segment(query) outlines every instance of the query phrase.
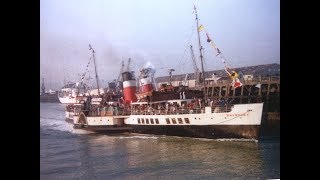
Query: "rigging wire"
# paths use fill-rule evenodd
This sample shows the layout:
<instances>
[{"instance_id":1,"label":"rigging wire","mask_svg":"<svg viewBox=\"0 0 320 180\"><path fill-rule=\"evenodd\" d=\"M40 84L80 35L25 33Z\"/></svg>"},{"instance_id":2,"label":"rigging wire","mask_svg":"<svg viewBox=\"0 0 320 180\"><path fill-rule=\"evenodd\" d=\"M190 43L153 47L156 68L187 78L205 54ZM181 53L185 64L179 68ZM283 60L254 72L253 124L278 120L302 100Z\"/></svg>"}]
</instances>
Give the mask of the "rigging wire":
<instances>
[{"instance_id":1,"label":"rigging wire","mask_svg":"<svg viewBox=\"0 0 320 180\"><path fill-rule=\"evenodd\" d=\"M186 54L187 49L189 49L190 41L191 43L191 38L193 37L195 29L195 25L193 24L191 28L191 32L185 44L186 44L185 47L184 51L181 57L178 62L178 65L179 67L185 65L185 63L182 63L183 60Z\"/></svg>"}]
</instances>

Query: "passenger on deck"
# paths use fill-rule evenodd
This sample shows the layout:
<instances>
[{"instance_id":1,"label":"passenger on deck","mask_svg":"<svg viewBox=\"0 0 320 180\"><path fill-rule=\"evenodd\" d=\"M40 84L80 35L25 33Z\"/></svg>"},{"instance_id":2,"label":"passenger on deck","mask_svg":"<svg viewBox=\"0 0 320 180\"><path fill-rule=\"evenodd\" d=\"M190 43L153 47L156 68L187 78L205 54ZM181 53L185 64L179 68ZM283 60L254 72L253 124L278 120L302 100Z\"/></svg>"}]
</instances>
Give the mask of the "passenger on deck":
<instances>
[{"instance_id":1,"label":"passenger on deck","mask_svg":"<svg viewBox=\"0 0 320 180\"><path fill-rule=\"evenodd\" d=\"M213 107L214 102L213 98L210 102L210 106Z\"/></svg>"},{"instance_id":2,"label":"passenger on deck","mask_svg":"<svg viewBox=\"0 0 320 180\"><path fill-rule=\"evenodd\" d=\"M201 99L198 99L198 101L200 109L201 109Z\"/></svg>"}]
</instances>

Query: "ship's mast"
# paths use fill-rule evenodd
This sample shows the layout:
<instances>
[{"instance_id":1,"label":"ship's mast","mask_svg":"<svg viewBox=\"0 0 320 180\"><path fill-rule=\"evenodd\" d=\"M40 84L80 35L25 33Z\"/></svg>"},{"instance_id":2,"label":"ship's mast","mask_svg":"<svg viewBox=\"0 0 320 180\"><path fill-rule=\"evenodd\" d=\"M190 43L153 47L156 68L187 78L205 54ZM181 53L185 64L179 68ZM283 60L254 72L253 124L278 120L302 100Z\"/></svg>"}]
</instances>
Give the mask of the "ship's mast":
<instances>
[{"instance_id":1,"label":"ship's mast","mask_svg":"<svg viewBox=\"0 0 320 180\"><path fill-rule=\"evenodd\" d=\"M194 6L194 12L196 17L196 21L197 29L198 39L200 54L201 65L202 71L203 85L204 89L203 91L205 98L206 100L207 98L206 88L205 77L204 70L203 61L203 57L202 52L203 48L201 44L200 37L200 33L198 29L199 27L197 12L195 5Z\"/></svg>"},{"instance_id":2,"label":"ship's mast","mask_svg":"<svg viewBox=\"0 0 320 180\"><path fill-rule=\"evenodd\" d=\"M42 78L41 92L42 95L46 94L45 93L45 87L44 82L44 78Z\"/></svg>"},{"instance_id":3,"label":"ship's mast","mask_svg":"<svg viewBox=\"0 0 320 180\"><path fill-rule=\"evenodd\" d=\"M89 50L92 50L92 54L94 62L95 72L96 79L98 91L98 95L100 96L100 94L99 81L98 77L96 65L95 60L95 54L94 56L95 52L91 45L89 43Z\"/></svg>"}]
</instances>

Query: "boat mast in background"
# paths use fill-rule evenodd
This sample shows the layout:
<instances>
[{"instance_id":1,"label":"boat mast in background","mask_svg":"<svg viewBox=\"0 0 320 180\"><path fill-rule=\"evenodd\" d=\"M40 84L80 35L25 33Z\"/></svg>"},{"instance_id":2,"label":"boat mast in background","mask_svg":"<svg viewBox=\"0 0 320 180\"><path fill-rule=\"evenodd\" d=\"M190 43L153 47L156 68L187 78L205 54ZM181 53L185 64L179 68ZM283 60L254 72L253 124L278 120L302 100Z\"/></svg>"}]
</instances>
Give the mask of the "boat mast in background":
<instances>
[{"instance_id":1,"label":"boat mast in background","mask_svg":"<svg viewBox=\"0 0 320 180\"><path fill-rule=\"evenodd\" d=\"M94 62L95 72L96 79L98 91L98 95L100 96L100 92L99 81L96 67L95 56L94 54L95 52L91 45L89 43L89 50L92 50L92 54Z\"/></svg>"},{"instance_id":2,"label":"boat mast in background","mask_svg":"<svg viewBox=\"0 0 320 180\"><path fill-rule=\"evenodd\" d=\"M197 29L198 39L200 54L201 65L202 71L202 75L203 81L202 79L203 85L203 91L205 99L207 99L206 87L205 80L204 68L203 63L203 57L202 53L203 47L202 47L200 39L199 26L197 12L195 4L194 6L194 12L196 17L196 21Z\"/></svg>"},{"instance_id":3,"label":"boat mast in background","mask_svg":"<svg viewBox=\"0 0 320 180\"><path fill-rule=\"evenodd\" d=\"M122 82L123 84L122 74L124 70L124 61L122 61L121 66L120 72L116 81L116 91L119 92L120 92L121 89L122 91Z\"/></svg>"},{"instance_id":4,"label":"boat mast in background","mask_svg":"<svg viewBox=\"0 0 320 180\"><path fill-rule=\"evenodd\" d=\"M128 73L130 69L131 57L130 59L129 57L127 66L126 70Z\"/></svg>"},{"instance_id":5,"label":"boat mast in background","mask_svg":"<svg viewBox=\"0 0 320 180\"><path fill-rule=\"evenodd\" d=\"M44 82L44 78L42 78L41 92L42 95L46 94L45 93L45 87Z\"/></svg>"}]
</instances>

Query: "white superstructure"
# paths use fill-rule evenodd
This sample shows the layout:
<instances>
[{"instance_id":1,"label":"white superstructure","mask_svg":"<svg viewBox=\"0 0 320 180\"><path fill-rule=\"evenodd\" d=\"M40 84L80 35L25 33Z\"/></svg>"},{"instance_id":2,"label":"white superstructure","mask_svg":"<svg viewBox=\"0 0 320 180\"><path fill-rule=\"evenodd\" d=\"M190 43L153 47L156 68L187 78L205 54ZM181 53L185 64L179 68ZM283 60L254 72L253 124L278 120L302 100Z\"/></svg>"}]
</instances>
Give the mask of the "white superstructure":
<instances>
[{"instance_id":1,"label":"white superstructure","mask_svg":"<svg viewBox=\"0 0 320 180\"><path fill-rule=\"evenodd\" d=\"M197 112L193 111L191 114L190 110L188 114L183 114L182 115L183 111L179 112L178 111L174 114L170 114L162 113L156 110L152 113L146 112L146 114L130 115L129 118L125 119L125 124L138 125L200 125L260 125L262 113L263 103L256 103L254 104L237 104L230 107L219 106L215 107L207 107ZM150 119L153 119L154 123L151 123ZM230 112L226 112L229 107ZM148 119L148 123L145 121ZM156 118L157 120L158 123L156 123Z\"/></svg>"}]
</instances>

